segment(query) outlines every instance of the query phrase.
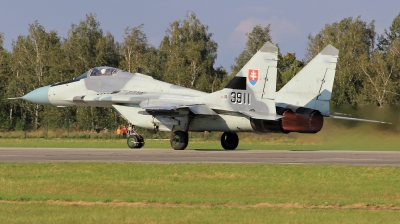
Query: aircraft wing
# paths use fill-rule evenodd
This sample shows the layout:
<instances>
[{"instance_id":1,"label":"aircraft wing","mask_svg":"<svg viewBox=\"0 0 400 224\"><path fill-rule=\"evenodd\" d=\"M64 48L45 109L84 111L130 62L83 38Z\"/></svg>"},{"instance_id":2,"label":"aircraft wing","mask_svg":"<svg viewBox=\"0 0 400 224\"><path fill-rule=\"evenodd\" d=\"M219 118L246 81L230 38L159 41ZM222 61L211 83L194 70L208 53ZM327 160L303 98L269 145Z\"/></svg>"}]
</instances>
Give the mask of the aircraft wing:
<instances>
[{"instance_id":1,"label":"aircraft wing","mask_svg":"<svg viewBox=\"0 0 400 224\"><path fill-rule=\"evenodd\" d=\"M182 108L188 108L195 114L212 115L216 115L216 114L211 108L204 104L196 103L198 102L185 101L173 99L163 99L160 98L156 99L148 99L143 101L139 104L141 108L148 110L172 110Z\"/></svg>"},{"instance_id":2,"label":"aircraft wing","mask_svg":"<svg viewBox=\"0 0 400 224\"><path fill-rule=\"evenodd\" d=\"M182 108L189 108L194 114L213 115L217 115L211 108L206 105L202 103L197 102L195 97L185 96L152 94L140 92L123 92L125 93L120 93L112 94L114 93L100 94L91 94L80 96L75 96L73 99L74 102L82 104L87 104L88 106L99 105L125 104L127 105L136 104L147 111L169 111Z\"/></svg>"},{"instance_id":3,"label":"aircraft wing","mask_svg":"<svg viewBox=\"0 0 400 224\"><path fill-rule=\"evenodd\" d=\"M172 110L181 108L185 108L189 106L195 105L195 103L181 101L173 100L165 100L157 98L158 99L147 99L143 101L139 104L141 108L148 110Z\"/></svg>"},{"instance_id":4,"label":"aircraft wing","mask_svg":"<svg viewBox=\"0 0 400 224\"><path fill-rule=\"evenodd\" d=\"M250 111L240 111L240 113L250 117L254 119L272 120L277 120L282 117L282 116L274 114L266 113L262 112Z\"/></svg>"},{"instance_id":5,"label":"aircraft wing","mask_svg":"<svg viewBox=\"0 0 400 224\"><path fill-rule=\"evenodd\" d=\"M119 103L123 103L121 104L127 103L138 104L143 101L150 98L155 98L159 96L152 94L147 94L140 92L127 92L125 93L97 93L78 96L73 97L73 102L78 103L84 104L88 104L88 106L90 106L94 104L102 104Z\"/></svg>"}]
</instances>

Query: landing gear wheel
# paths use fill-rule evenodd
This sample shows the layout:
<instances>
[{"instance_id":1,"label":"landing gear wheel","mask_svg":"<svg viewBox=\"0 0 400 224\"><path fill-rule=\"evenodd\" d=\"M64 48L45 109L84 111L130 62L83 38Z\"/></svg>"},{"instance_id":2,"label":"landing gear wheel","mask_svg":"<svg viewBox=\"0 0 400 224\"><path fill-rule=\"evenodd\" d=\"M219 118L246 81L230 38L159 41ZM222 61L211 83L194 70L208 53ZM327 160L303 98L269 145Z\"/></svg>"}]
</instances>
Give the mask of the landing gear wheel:
<instances>
[{"instance_id":1,"label":"landing gear wheel","mask_svg":"<svg viewBox=\"0 0 400 224\"><path fill-rule=\"evenodd\" d=\"M145 144L143 136L139 135L137 135L138 137L138 143L136 148L142 148Z\"/></svg>"},{"instance_id":2,"label":"landing gear wheel","mask_svg":"<svg viewBox=\"0 0 400 224\"><path fill-rule=\"evenodd\" d=\"M128 135L127 141L127 145L131 148L142 148L140 147L144 146L144 140L142 136L138 135L130 135L129 137Z\"/></svg>"},{"instance_id":3,"label":"landing gear wheel","mask_svg":"<svg viewBox=\"0 0 400 224\"><path fill-rule=\"evenodd\" d=\"M175 132L171 134L170 141L171 147L175 150L183 150L187 147L188 143L188 134L187 132L179 131L175 131Z\"/></svg>"},{"instance_id":4,"label":"landing gear wheel","mask_svg":"<svg viewBox=\"0 0 400 224\"><path fill-rule=\"evenodd\" d=\"M224 132L221 137L221 143L222 147L226 150L235 150L239 143L239 139L237 134L234 132Z\"/></svg>"}]
</instances>

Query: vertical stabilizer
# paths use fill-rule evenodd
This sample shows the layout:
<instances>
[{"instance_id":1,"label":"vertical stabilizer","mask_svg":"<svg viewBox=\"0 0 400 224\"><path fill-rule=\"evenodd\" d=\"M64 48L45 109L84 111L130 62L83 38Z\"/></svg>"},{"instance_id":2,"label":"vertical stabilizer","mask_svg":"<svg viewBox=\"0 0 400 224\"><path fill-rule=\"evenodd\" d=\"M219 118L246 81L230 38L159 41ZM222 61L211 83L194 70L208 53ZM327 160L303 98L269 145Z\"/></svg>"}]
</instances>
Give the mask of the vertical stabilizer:
<instances>
[{"instance_id":1,"label":"vertical stabilizer","mask_svg":"<svg viewBox=\"0 0 400 224\"><path fill-rule=\"evenodd\" d=\"M246 64L235 76L228 84L225 88L230 89L247 90L253 92L256 99L275 99L277 72L278 48L270 42L266 42L263 46Z\"/></svg>"},{"instance_id":2,"label":"vertical stabilizer","mask_svg":"<svg viewBox=\"0 0 400 224\"><path fill-rule=\"evenodd\" d=\"M328 45L297 74L277 93L276 98L277 106L295 110L300 107L304 107L312 109L319 110L321 114L326 116L329 115L329 101L331 98L332 89L334 81L336 64L337 64L339 51L331 45Z\"/></svg>"},{"instance_id":3,"label":"vertical stabilizer","mask_svg":"<svg viewBox=\"0 0 400 224\"><path fill-rule=\"evenodd\" d=\"M275 107L276 84L277 74L278 48L270 42L266 42L263 46L246 64L227 85L223 90L211 94L204 98L213 109L218 109L230 111L237 111L252 117L258 117L275 119L276 112Z\"/></svg>"}]
</instances>

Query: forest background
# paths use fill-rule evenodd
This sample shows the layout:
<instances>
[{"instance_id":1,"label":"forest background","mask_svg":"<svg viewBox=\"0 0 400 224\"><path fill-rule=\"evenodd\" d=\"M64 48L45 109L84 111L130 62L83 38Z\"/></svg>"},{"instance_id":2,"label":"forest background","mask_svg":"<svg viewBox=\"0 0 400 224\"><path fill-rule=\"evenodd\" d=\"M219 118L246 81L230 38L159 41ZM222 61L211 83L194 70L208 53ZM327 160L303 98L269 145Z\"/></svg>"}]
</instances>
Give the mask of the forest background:
<instances>
[{"instance_id":1,"label":"forest background","mask_svg":"<svg viewBox=\"0 0 400 224\"><path fill-rule=\"evenodd\" d=\"M194 12L187 12L184 19L171 22L166 29L165 35L158 47L152 46L143 30L144 24L132 28L126 27L123 43L118 43L110 32L104 32L95 14L89 14L78 24L72 24L67 37L60 37L55 30L47 31L37 20L29 25L28 35L20 35L12 44L12 51L3 48L4 34L0 32L0 100L0 127L3 131L26 130L36 130L46 128L65 128L82 131L106 127L113 129L126 122L112 108L74 107L60 108L35 104L21 100L3 100L12 97L19 97L39 87L69 80L96 66L111 66L135 73L140 68L142 73L163 81L207 92L213 92L222 89L227 83L258 50L267 40L279 46L279 40L271 40L271 24L265 26L257 25L247 34L248 39L241 54L236 57L229 73L225 67L215 67L218 45L213 39L213 34L208 31L208 26L202 23ZM340 50L331 103L334 108L352 107L354 109L365 106L369 108L394 108L400 104L400 12L382 33L376 33L373 21L364 21L357 17L349 17L326 25L315 35L310 34L308 38L306 58L302 61L297 59L295 53L279 54L277 91L285 84L327 45L331 44Z\"/></svg>"}]
</instances>

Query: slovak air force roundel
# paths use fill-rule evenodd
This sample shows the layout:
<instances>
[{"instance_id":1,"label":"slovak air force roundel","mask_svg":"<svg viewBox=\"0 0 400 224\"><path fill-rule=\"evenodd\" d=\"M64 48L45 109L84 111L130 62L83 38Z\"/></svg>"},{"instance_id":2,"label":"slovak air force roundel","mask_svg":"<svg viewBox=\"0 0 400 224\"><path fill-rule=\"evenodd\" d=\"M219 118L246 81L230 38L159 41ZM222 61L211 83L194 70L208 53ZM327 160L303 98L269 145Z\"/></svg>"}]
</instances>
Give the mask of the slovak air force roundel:
<instances>
[{"instance_id":1,"label":"slovak air force roundel","mask_svg":"<svg viewBox=\"0 0 400 224\"><path fill-rule=\"evenodd\" d=\"M256 85L259 79L259 70L257 69L249 69L248 72L248 79L251 85L254 85L252 86Z\"/></svg>"}]
</instances>

